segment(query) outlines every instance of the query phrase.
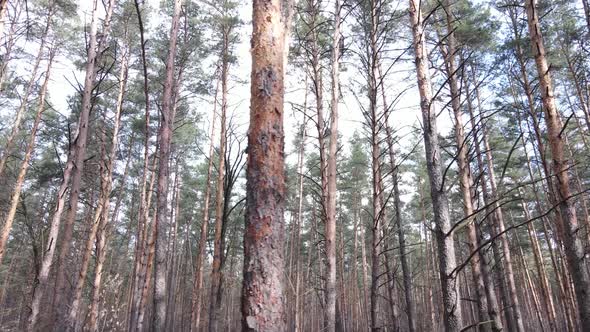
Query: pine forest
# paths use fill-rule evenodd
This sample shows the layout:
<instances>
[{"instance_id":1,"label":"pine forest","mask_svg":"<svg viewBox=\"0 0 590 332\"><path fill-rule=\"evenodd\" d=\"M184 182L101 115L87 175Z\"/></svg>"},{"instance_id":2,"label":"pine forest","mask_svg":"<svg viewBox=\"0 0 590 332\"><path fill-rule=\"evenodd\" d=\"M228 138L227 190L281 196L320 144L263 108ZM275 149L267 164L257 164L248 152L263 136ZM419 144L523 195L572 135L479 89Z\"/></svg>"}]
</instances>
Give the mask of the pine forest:
<instances>
[{"instance_id":1,"label":"pine forest","mask_svg":"<svg viewBox=\"0 0 590 332\"><path fill-rule=\"evenodd\" d=\"M458 332L590 332L590 0L0 0L0 331L56 332L108 331L407 332L431 331Z\"/></svg>"}]
</instances>

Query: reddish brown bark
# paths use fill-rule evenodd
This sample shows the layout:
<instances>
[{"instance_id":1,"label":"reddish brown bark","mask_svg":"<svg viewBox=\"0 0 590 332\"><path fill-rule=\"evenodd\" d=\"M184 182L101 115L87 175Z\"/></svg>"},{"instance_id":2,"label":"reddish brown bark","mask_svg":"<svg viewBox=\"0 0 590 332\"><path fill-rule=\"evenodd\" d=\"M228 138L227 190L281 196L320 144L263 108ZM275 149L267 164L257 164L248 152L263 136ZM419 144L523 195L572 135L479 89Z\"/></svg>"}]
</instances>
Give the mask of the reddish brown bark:
<instances>
[{"instance_id":1,"label":"reddish brown bark","mask_svg":"<svg viewBox=\"0 0 590 332\"><path fill-rule=\"evenodd\" d=\"M283 101L284 96L283 71L284 34L281 19L281 2L277 0L253 0L253 29L251 42L252 48L251 101L250 124L248 138L247 191L246 226L244 237L244 271L242 297L243 331L286 331L283 289L283 242L285 191L284 160Z\"/></svg>"},{"instance_id":2,"label":"reddish brown bark","mask_svg":"<svg viewBox=\"0 0 590 332\"><path fill-rule=\"evenodd\" d=\"M563 125L556 107L550 71L545 52L535 0L526 0L525 4L532 49L536 64L540 87L552 158L555 185L559 208L563 221L563 237L562 241L567 255L568 266L574 285L575 296L577 301L579 318L584 329L590 329L590 276L586 267L586 257L578 232L579 228L574 203L571 197L569 173L570 162L564 156L565 145L562 135Z\"/></svg>"}]
</instances>

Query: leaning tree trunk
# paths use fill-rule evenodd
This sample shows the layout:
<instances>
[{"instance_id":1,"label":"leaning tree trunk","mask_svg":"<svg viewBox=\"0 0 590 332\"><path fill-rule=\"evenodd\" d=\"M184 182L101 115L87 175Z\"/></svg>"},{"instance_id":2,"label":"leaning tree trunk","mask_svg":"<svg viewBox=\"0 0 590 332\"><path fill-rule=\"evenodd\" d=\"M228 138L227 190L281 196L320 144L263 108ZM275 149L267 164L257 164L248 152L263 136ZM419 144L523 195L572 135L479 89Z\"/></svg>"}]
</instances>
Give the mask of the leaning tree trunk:
<instances>
[{"instance_id":1,"label":"leaning tree trunk","mask_svg":"<svg viewBox=\"0 0 590 332\"><path fill-rule=\"evenodd\" d=\"M108 213L110 198L112 187L112 179L114 164L118 148L120 125L120 120L127 79L128 63L128 54L124 52L120 67L118 96L115 110L114 123L110 145L111 149L108 155L108 159L105 151L102 163L101 180L101 195L99 204L95 213L95 217L91 226L84 253L82 257L81 267L75 289L74 295L67 319L67 329L77 331L83 327L79 325L79 318L80 303L82 299L82 295L92 251L96 241L96 236L99 231L104 228L108 219ZM107 218L103 217L104 214L103 209L107 209ZM102 135L105 135L106 126Z\"/></svg>"},{"instance_id":2,"label":"leaning tree trunk","mask_svg":"<svg viewBox=\"0 0 590 332\"><path fill-rule=\"evenodd\" d=\"M244 237L244 270L242 296L242 325L244 331L286 331L285 308L283 290L284 269L283 261L285 185L284 170L284 146L283 113L284 88L283 77L283 25L281 21L281 0L253 0L253 29L251 42L252 48L251 101L250 124L248 136L247 190L246 225Z\"/></svg>"},{"instance_id":3,"label":"leaning tree trunk","mask_svg":"<svg viewBox=\"0 0 590 332\"><path fill-rule=\"evenodd\" d=\"M45 110L45 101L49 79L55 53L55 49L50 50L50 56L45 73L45 77L40 92L38 108L33 125L30 131L29 141L26 149L24 158L21 164L17 179L13 191L10 202L10 207L3 226L0 238L0 265L1 265L10 233L12 228L20 198L25 178L35 146L36 136L42 116ZM0 305L1 303L1 296L0 298Z\"/></svg>"},{"instance_id":4,"label":"leaning tree trunk","mask_svg":"<svg viewBox=\"0 0 590 332\"><path fill-rule=\"evenodd\" d=\"M52 265L58 238L61 222L61 218L66 202L66 192L71 178L72 180L72 186L70 192L70 210L77 204L77 199L79 195L79 189L85 156L87 133L88 135L88 122L91 105L91 97L94 84L95 72L95 66L97 58L97 0L93 4L93 13L90 28L88 51L88 61L86 67L85 87L82 100L82 109L78 123L78 131L74 142L74 146L69 150L68 161L64 170L62 182L58 191L57 202L51 223L44 256L38 278L34 287L33 296L28 324L28 330L35 330L38 322L41 303L43 297L49 286L47 282ZM59 290L58 286L59 276L65 274L64 269L58 269L58 277L56 280L56 290ZM65 235L62 244L62 252L64 247L69 247L69 241ZM54 299L60 294L54 294Z\"/></svg>"},{"instance_id":5,"label":"leaning tree trunk","mask_svg":"<svg viewBox=\"0 0 590 332\"><path fill-rule=\"evenodd\" d=\"M166 74L162 99L162 103L161 118L159 132L159 154L157 188L157 213L154 222L155 241L154 284L154 303L153 328L157 331L163 331L165 328L166 316L166 305L167 301L166 296L167 284L166 275L166 254L167 233L169 228L168 211L168 195L169 165L170 149L172 137L172 126L174 122L173 105L173 94L175 70L175 60L182 2L182 0L175 0L167 59L166 64Z\"/></svg>"},{"instance_id":6,"label":"leaning tree trunk","mask_svg":"<svg viewBox=\"0 0 590 332\"><path fill-rule=\"evenodd\" d=\"M558 199L557 203L563 219L563 236L562 240L567 256L569 271L573 280L575 294L577 302L580 321L584 330L590 330L590 276L586 267L586 257L579 234L579 228L574 203L570 196L572 196L570 189L568 169L571 165L564 155L564 139L562 135L563 125L556 107L550 72L545 53L535 0L526 0L525 4L530 37L539 79L541 94L553 164L556 192Z\"/></svg>"},{"instance_id":7,"label":"leaning tree trunk","mask_svg":"<svg viewBox=\"0 0 590 332\"><path fill-rule=\"evenodd\" d=\"M432 92L428 67L422 16L420 9L420 2L416 0L409 0L410 20L413 36L418 86L421 100L420 104L423 118L423 130L427 164L427 168L430 180L431 194L436 227L435 231L438 248L439 267L444 315L444 323L446 331L459 331L462 323L462 313L460 303L460 294L457 282L455 248L451 228L447 195L443 186L442 161L436 123L436 113L433 106Z\"/></svg>"},{"instance_id":8,"label":"leaning tree trunk","mask_svg":"<svg viewBox=\"0 0 590 332\"><path fill-rule=\"evenodd\" d=\"M49 33L54 12L54 5L51 3L47 17L46 22L41 39L37 55L31 72L31 76L27 84L24 92L21 98L21 102L14 119L12 122L12 127L5 144L4 149L0 158L0 178L3 175L7 162L12 150L16 137L20 130L20 126L29 102L28 98L36 85L37 79L37 75L45 50L47 39ZM0 3L0 13L6 12L6 0L4 3ZM3 25L1 22L0 24L0 29ZM0 17L0 22L2 21L2 17Z\"/></svg>"},{"instance_id":9,"label":"leaning tree trunk","mask_svg":"<svg viewBox=\"0 0 590 332\"><path fill-rule=\"evenodd\" d=\"M78 135L75 140L74 147L70 151L68 158L74 161L70 191L70 200L63 231L62 245L59 252L57 263L55 289L53 301L53 307L57 312L56 320L58 329L63 329L62 323L65 323L67 307L66 309L65 299L67 284L66 271L65 267L67 258L70 254L74 225L76 219L80 194L80 190L82 185L82 177L86 155L86 147L89 125L89 117L93 104L93 93L95 86L95 82L97 71L96 65L98 60L106 46L106 41L110 32L111 20L115 4L115 0L110 0L106 11L106 15L103 25L102 35L99 42L95 25L94 32L91 31L90 41L88 51L88 59L82 99L82 110L79 122ZM98 11L95 3L94 8L94 12Z\"/></svg>"}]
</instances>

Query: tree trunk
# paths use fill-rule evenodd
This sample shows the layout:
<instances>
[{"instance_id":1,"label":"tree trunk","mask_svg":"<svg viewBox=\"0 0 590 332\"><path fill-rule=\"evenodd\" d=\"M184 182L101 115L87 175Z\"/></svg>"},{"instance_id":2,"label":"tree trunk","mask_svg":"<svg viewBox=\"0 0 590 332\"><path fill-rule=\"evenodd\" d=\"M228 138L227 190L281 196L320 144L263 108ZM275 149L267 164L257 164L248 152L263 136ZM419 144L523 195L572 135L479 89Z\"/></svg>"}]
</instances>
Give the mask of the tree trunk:
<instances>
[{"instance_id":1,"label":"tree trunk","mask_svg":"<svg viewBox=\"0 0 590 332\"><path fill-rule=\"evenodd\" d=\"M578 308L578 312L581 324L584 328L590 330L590 276L585 265L586 258L578 232L579 228L574 203L570 198L569 177L568 171L570 164L564 155L564 139L562 135L563 126L555 102L550 71L545 54L545 50L537 13L535 0L526 0L525 3L530 37L539 79L540 87L552 158L559 206L563 221L563 243L566 251L570 273L574 283L574 287Z\"/></svg>"},{"instance_id":2,"label":"tree trunk","mask_svg":"<svg viewBox=\"0 0 590 332\"><path fill-rule=\"evenodd\" d=\"M159 131L160 143L158 167L157 196L157 213L154 221L155 243L155 260L154 269L155 273L154 282L154 304L153 327L156 331L163 331L165 328L166 316L166 305L167 301L166 296L167 285L166 270L166 260L167 254L166 249L167 237L167 233L169 229L168 210L168 193L170 149L172 137L172 126L174 122L173 106L174 108L173 92L175 76L175 60L182 2L182 0L175 0L167 59L166 64L166 74L162 99L162 105L160 126Z\"/></svg>"},{"instance_id":3,"label":"tree trunk","mask_svg":"<svg viewBox=\"0 0 590 332\"><path fill-rule=\"evenodd\" d=\"M150 128L150 108L149 87L146 56L144 30L143 22L138 0L134 0L140 34L142 67L145 108L144 141L144 146L143 167L141 184L140 203L138 216L137 229L138 237L137 235L136 243L133 276L133 281L131 287L131 293L128 307L126 323L129 331L135 331L137 324L138 312L141 290L141 271L142 266L141 262L143 258L145 237L142 236L147 228L147 221L149 212L147 206L147 191L149 171L149 150Z\"/></svg>"},{"instance_id":4,"label":"tree trunk","mask_svg":"<svg viewBox=\"0 0 590 332\"><path fill-rule=\"evenodd\" d=\"M102 278L104 263L106 256L107 247L106 243L107 237L107 223L109 211L107 207L103 209L101 224L100 223L99 228L96 243L96 260L95 275L93 283L93 287L89 311L89 315L88 330L92 332L98 332L99 304L100 299Z\"/></svg>"},{"instance_id":5,"label":"tree trunk","mask_svg":"<svg viewBox=\"0 0 590 332\"><path fill-rule=\"evenodd\" d=\"M50 55L45 74L45 78L42 85L39 96L39 104L33 125L30 131L29 141L26 149L24 158L21 164L15 186L10 201L10 207L3 226L0 238L0 265L1 265L6 248L9 235L11 231L19 202L22 189L26 175L35 146L36 136L42 116L45 110L45 101L49 79L55 53L55 49L50 50Z\"/></svg>"},{"instance_id":6,"label":"tree trunk","mask_svg":"<svg viewBox=\"0 0 590 332\"><path fill-rule=\"evenodd\" d=\"M446 331L459 331L462 324L462 312L459 302L461 297L457 282L457 276L454 270L457 266L455 252L455 247L451 230L448 202L446 191L443 186L442 163L436 123L436 113L433 106L432 92L428 67L422 16L420 9L420 4L418 0L409 0L410 21L412 29L415 55L415 61L423 122L423 131L428 173L430 178L431 196L436 227L435 232L437 240L439 261L439 267L444 313L444 323Z\"/></svg>"},{"instance_id":7,"label":"tree trunk","mask_svg":"<svg viewBox=\"0 0 590 332\"><path fill-rule=\"evenodd\" d=\"M220 130L220 140L218 160L218 172L217 176L215 220L214 245L213 261L212 265L208 330L212 332L218 331L218 325L220 318L220 311L223 292L221 288L222 277L221 266L223 258L223 250L222 241L223 231L222 233L224 219L223 217L224 205L230 202L224 202L225 159L227 140L226 127L226 123L228 84L230 47L229 41L231 29L223 26L223 48L221 56L221 92L222 96L221 101Z\"/></svg>"},{"instance_id":8,"label":"tree trunk","mask_svg":"<svg viewBox=\"0 0 590 332\"><path fill-rule=\"evenodd\" d=\"M204 270L204 263L206 256L206 251L208 232L209 214L209 210L211 191L211 182L213 167L213 160L215 133L215 124L217 111L219 83L218 79L215 93L214 102L211 120L210 141L208 167L204 197L203 208L203 216L200 231L200 235L196 260L195 265L195 278L193 288L192 297L191 318L190 331L194 330L199 331L201 312L201 304Z\"/></svg>"},{"instance_id":9,"label":"tree trunk","mask_svg":"<svg viewBox=\"0 0 590 332\"><path fill-rule=\"evenodd\" d=\"M243 331L285 331L286 327L283 291L283 242L285 191L284 160L283 101L284 96L283 73L283 54L284 50L283 25L281 21L281 2L277 0L253 0L253 30L251 43L252 47L251 102L250 125L248 136L247 190L246 227L244 237L244 273L242 295Z\"/></svg>"},{"instance_id":10,"label":"tree trunk","mask_svg":"<svg viewBox=\"0 0 590 332\"><path fill-rule=\"evenodd\" d=\"M111 141L111 149L107 158L105 151L103 157L101 175L101 193L99 202L87 241L85 250L82 258L81 267L75 290L74 295L67 319L67 330L79 331L82 327L78 323L79 307L85 282L92 251L96 241L96 235L101 229L104 230L108 217L108 212L110 199L112 188L112 174L118 148L120 125L120 120L127 79L128 65L128 55L125 51L122 56L121 67L119 77L119 87ZM107 209L106 218L101 216L106 213L102 209ZM106 126L103 130L102 136L105 136ZM103 146L107 143L103 141Z\"/></svg>"},{"instance_id":11,"label":"tree trunk","mask_svg":"<svg viewBox=\"0 0 590 332\"><path fill-rule=\"evenodd\" d=\"M36 84L37 80L37 74L44 54L48 36L51 26L52 19L54 12L54 4L51 4L47 16L46 22L37 55L31 72L31 76L22 95L20 105L12 122L12 128L8 137L7 137L3 152L0 158L0 179L4 172L13 147L14 141L20 130L21 123L30 101L28 99ZM0 15L6 12L7 0L3 0L4 3L0 2ZM3 29L3 17L0 16L0 29ZM2 35L2 31L0 31L0 35Z\"/></svg>"},{"instance_id":12,"label":"tree trunk","mask_svg":"<svg viewBox=\"0 0 590 332\"><path fill-rule=\"evenodd\" d=\"M82 102L82 110L78 122L77 134L68 155L68 161L64 170L63 179L58 192L58 199L51 223L46 249L37 283L34 289L30 315L28 325L28 330L36 330L42 298L48 287L47 283L52 265L60 228L61 218L66 201L65 195L71 178L72 181L70 192L70 210L76 210L79 195L80 183L85 156L89 114L91 109L91 98L95 76L95 66L97 59L97 0L94 1L88 48L88 57ZM58 305L62 286L65 282L65 269L61 269L63 260L69 250L71 239L71 230L75 216L75 213L68 213L68 219L65 226L61 252L57 270L56 287L57 292L54 296L53 302ZM68 225L71 219L72 225ZM105 29L107 24L105 20Z\"/></svg>"},{"instance_id":13,"label":"tree trunk","mask_svg":"<svg viewBox=\"0 0 590 332\"><path fill-rule=\"evenodd\" d=\"M98 42L96 27L95 16L98 9L96 4L94 5L93 16L94 28L91 28L88 50L88 59L82 99L82 110L79 121L78 128L78 133L71 149L67 160L73 160L73 164L72 177L70 189L70 200L63 231L62 245L58 257L56 269L55 295L53 299L53 307L57 310L57 314L54 318L58 328L63 329L63 324L67 318L66 315L67 308L64 302L66 294L67 282L66 273L67 269L65 268L68 255L70 255L74 225L76 219L84 166L84 162L86 158L86 147L89 125L89 118L93 105L92 100L97 70L96 65L106 45L106 41L110 32L111 20L115 4L115 0L110 0L106 12L106 16L104 20L101 39Z\"/></svg>"},{"instance_id":14,"label":"tree trunk","mask_svg":"<svg viewBox=\"0 0 590 332\"><path fill-rule=\"evenodd\" d=\"M331 109L330 136L327 160L327 175L326 210L327 214L325 228L325 244L327 260L327 270L325 290L326 291L325 300L324 317L326 331L333 332L336 330L336 207L336 193L337 172L336 168L338 143L338 119L339 89L339 74L340 42L341 35L340 28L340 11L341 9L340 0L336 0L334 10L334 28L332 46L331 94Z\"/></svg>"}]
</instances>

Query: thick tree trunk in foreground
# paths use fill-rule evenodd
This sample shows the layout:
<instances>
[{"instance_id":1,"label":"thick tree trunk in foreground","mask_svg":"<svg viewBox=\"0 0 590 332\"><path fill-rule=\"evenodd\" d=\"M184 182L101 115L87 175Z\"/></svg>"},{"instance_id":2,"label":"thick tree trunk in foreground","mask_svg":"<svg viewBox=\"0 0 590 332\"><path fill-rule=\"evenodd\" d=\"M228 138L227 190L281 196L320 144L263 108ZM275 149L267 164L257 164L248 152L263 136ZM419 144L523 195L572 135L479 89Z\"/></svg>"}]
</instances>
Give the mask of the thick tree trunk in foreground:
<instances>
[{"instance_id":1,"label":"thick tree trunk in foreground","mask_svg":"<svg viewBox=\"0 0 590 332\"><path fill-rule=\"evenodd\" d=\"M409 0L410 22L412 28L418 86L421 100L420 104L423 118L424 141L426 152L427 167L430 180L431 194L436 227L435 232L438 246L439 266L444 315L444 323L446 331L459 331L462 324L462 313L459 301L461 297L457 282L457 276L454 270L457 266L453 238L453 233L448 233L451 229L448 202L445 190L442 186L443 182L441 167L442 163L436 123L436 113L433 106L432 93L427 61L427 53L425 49L425 38L419 0Z\"/></svg>"},{"instance_id":2,"label":"thick tree trunk in foreground","mask_svg":"<svg viewBox=\"0 0 590 332\"><path fill-rule=\"evenodd\" d=\"M248 137L247 190L246 225L244 237L244 262L242 298L243 331L285 331L286 327L283 290L284 269L283 262L285 183L284 175L283 86L283 54L284 50L283 25L281 21L281 2L277 0L253 0L252 58L250 127Z\"/></svg>"},{"instance_id":3,"label":"thick tree trunk in foreground","mask_svg":"<svg viewBox=\"0 0 590 332\"><path fill-rule=\"evenodd\" d=\"M573 281L579 316L583 331L590 331L590 276L586 267L586 258L580 237L574 202L571 197L568 169L571 165L564 155L564 139L562 135L563 125L556 107L551 77L545 53L535 0L526 0L525 3L532 49L538 73L546 125L548 130L548 137L552 155L554 175L559 207L563 220L563 243L567 256L568 265Z\"/></svg>"},{"instance_id":4,"label":"thick tree trunk in foreground","mask_svg":"<svg viewBox=\"0 0 590 332\"><path fill-rule=\"evenodd\" d=\"M154 303L153 328L157 331L164 331L166 319L166 305L167 301L166 296L167 285L166 270L166 260L167 254L166 250L167 234L169 228L168 211L168 193L170 149L172 137L172 126L174 122L174 116L173 109L174 105L173 91L174 85L176 48L177 43L181 10L182 0L175 0L167 59L166 64L166 74L162 99L162 103L161 118L159 132L159 153L158 168L157 191L157 213L154 221L155 243L155 261L154 268L155 272L154 283Z\"/></svg>"}]
</instances>

